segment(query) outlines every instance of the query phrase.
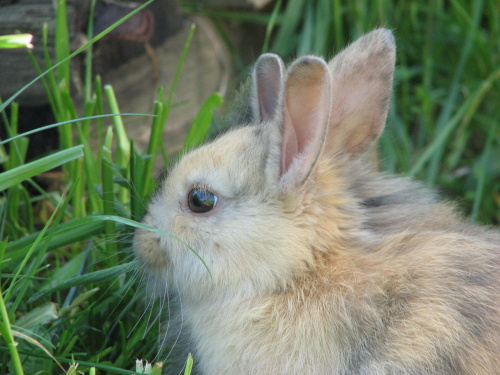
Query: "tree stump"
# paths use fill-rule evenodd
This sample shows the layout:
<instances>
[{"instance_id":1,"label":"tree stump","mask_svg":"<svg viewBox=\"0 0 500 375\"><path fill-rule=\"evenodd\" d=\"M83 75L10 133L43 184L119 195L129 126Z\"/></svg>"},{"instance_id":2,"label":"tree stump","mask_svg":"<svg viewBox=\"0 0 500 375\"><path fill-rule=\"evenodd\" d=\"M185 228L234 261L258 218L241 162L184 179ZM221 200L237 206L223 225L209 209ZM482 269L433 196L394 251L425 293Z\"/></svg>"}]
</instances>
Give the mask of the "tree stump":
<instances>
[{"instance_id":1,"label":"tree stump","mask_svg":"<svg viewBox=\"0 0 500 375\"><path fill-rule=\"evenodd\" d=\"M112 84L121 112L152 113L158 85L162 85L167 95L191 24L195 23L197 27L177 87L163 138L169 153L173 153L180 149L189 125L208 96L217 91L224 94L232 73L231 58L226 46L208 19L198 18L187 19L180 14L175 0L157 0L145 9L154 16L154 31L147 42L139 40L126 40L111 36L98 41L93 47L93 72L101 75L103 84ZM42 35L42 28L45 23L48 27L48 51L54 63L55 43L56 2L52 0L0 0L0 35L19 32L34 34L34 54L41 68L45 69ZM0 87L0 96L5 100L38 75L26 50L0 50L0 57ZM84 43L88 24L89 0L67 0L68 27L73 51ZM151 119L142 117L133 118L123 117L128 135L135 139L135 145L144 149L149 138ZM16 99L22 108L32 107L35 113L49 102L41 83L37 82ZM96 27L103 29L113 23L113 19L102 21L112 6L126 8L138 3L128 0L99 0L95 10L94 33L100 32ZM72 93L78 112L82 114L82 80L84 69L83 54L72 59L71 81ZM157 77L150 57L145 53L147 49L153 52L157 65ZM31 127L35 128L46 124L31 121Z\"/></svg>"}]
</instances>

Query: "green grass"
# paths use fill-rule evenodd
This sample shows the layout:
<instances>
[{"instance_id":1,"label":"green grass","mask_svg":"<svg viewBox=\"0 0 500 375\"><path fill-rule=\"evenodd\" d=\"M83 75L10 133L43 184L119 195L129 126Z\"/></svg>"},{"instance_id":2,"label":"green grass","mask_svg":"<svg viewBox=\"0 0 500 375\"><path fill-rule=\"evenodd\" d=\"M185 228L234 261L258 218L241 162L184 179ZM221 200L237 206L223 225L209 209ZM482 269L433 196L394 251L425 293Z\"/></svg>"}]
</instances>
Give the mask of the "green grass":
<instances>
[{"instance_id":1,"label":"green grass","mask_svg":"<svg viewBox=\"0 0 500 375\"><path fill-rule=\"evenodd\" d=\"M69 59L77 53L69 54L65 1L59 1L56 38L56 64L52 66L50 57L46 52L44 71L33 61L46 90L57 123L37 130L42 131L56 125L59 131L60 149L51 154L33 161L26 162L26 151L29 146L26 134L18 134L16 97L22 90L2 104L1 109L11 106L10 118L2 114L9 138L0 142L0 162L4 172L0 173L0 253L2 283L0 303L3 362L3 370L14 374L43 372L56 373L68 368L75 361L80 372L133 374L135 358L154 358L157 352L158 308L150 307L147 319L143 317L146 303L137 291L138 265L133 259L131 245L134 227L146 227L136 221L144 214L147 199L154 189L153 161L161 142L159 137L166 122L174 90L194 31L192 27L167 99L161 88L158 94L154 114L142 114L152 125L152 137L146 154L140 153L126 133L122 117L134 114L121 114L111 85L102 87L99 77L92 78L91 64L85 73L84 117L78 118L69 90ZM45 191L31 178L62 166L62 191ZM111 119L111 125L104 129L97 151L90 149L90 121L101 121ZM211 120L210 111L221 104L220 96L214 95L200 113L196 127L206 132ZM92 52L90 45L105 34L99 34L80 50L87 48L87 60ZM186 141L186 147L193 147L200 139L192 134ZM47 26L44 26L44 45L47 46ZM105 106L110 109L110 114L102 113Z\"/></svg>"},{"instance_id":2,"label":"green grass","mask_svg":"<svg viewBox=\"0 0 500 375\"><path fill-rule=\"evenodd\" d=\"M79 363L78 370L85 372L132 374L136 358L153 360L157 352L158 306L146 308L149 302L143 300L138 283L140 267L133 259L131 245L134 228L144 212L148 198L154 189L153 157L161 146L160 134L165 126L183 59L166 97L160 88L153 113L143 119L152 125L151 137L146 154L139 152L123 127L125 114L116 102L112 86L102 87L99 77L94 77L88 63L85 74L84 117L78 120L69 91L69 58L77 54L69 52L64 6L60 6L57 17L56 64L46 55L46 66L38 69L58 124L61 144L53 153L34 161L27 161L28 138L18 134L16 96L7 99L0 107L9 139L0 141L0 164L4 170L0 175L0 264L1 268L0 329L3 373L62 373L57 362L67 370L72 362ZM352 40L375 27L382 26L392 29L397 39L398 55L394 94L387 127L380 143L380 168L393 173L412 175L442 190L445 195L460 201L471 220L492 224L500 223L500 110L500 10L497 0L469 1L383 1L297 0L277 2L263 13L209 10L201 6L183 5L185 12L207 14L224 34L223 21L244 22L263 29L266 37L262 50L279 53L288 61L301 54L316 53L328 58ZM208 98L195 120L183 148L196 146L209 130L213 109L221 105L222 98L216 93ZM62 189L53 191L43 190L33 178L56 167L62 168ZM89 147L90 121L96 122L101 132L97 151ZM76 52L86 50L86 60L91 60L91 44L105 34L100 34ZM234 56L241 62L237 46L229 44ZM11 109L9 119L3 111L8 105Z\"/></svg>"}]
</instances>

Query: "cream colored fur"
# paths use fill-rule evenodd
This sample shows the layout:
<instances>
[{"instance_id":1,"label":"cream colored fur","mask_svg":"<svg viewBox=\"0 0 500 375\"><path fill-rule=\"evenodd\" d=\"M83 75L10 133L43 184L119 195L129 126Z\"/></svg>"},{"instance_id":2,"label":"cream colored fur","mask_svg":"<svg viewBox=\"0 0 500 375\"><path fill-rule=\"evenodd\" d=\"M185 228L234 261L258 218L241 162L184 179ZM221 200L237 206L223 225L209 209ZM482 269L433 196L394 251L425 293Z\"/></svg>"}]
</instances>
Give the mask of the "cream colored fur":
<instances>
[{"instance_id":1,"label":"cream colored fur","mask_svg":"<svg viewBox=\"0 0 500 375\"><path fill-rule=\"evenodd\" d=\"M316 57L299 58L286 72L278 56L265 54L257 63L254 78L254 124L235 129L186 154L170 172L150 204L144 223L175 235L193 247L209 266L213 279L198 258L177 240L138 229L135 240L136 254L160 284L167 284L182 304L183 324L189 335L187 351L193 352L198 373L208 374L500 374L500 233L490 229L471 225L462 220L452 205L440 202L418 183L370 171L363 154L383 131L391 89L395 55L394 39L388 30L376 30L355 42L328 64ZM219 198L214 210L201 214L190 212L186 198L193 187L204 187Z\"/></svg>"}]
</instances>

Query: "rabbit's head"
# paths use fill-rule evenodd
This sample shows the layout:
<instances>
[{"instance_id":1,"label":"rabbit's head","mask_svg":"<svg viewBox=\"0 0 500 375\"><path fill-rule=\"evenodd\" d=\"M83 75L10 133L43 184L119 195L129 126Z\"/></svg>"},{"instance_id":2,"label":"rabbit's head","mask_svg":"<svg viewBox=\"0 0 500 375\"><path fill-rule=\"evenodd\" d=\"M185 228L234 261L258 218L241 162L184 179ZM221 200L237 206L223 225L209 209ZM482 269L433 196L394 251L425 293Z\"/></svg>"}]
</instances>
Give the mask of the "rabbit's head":
<instances>
[{"instance_id":1,"label":"rabbit's head","mask_svg":"<svg viewBox=\"0 0 500 375\"><path fill-rule=\"evenodd\" d=\"M180 289L189 293L205 293L211 289L238 286L240 292L275 289L285 286L290 277L315 267L316 252L330 252L334 238L342 238L357 225L350 222L346 210L349 194L341 177L336 178L333 160L354 158L376 140L383 130L391 91L395 54L394 40L390 31L380 29L365 35L339 54L328 64L319 58L310 56L299 58L286 71L279 57L269 54L261 56L255 66L253 78L253 111L254 123L231 130L211 142L187 153L170 171L150 203L144 223L169 233L190 245L206 263L212 274L212 279L201 261L180 240L139 229L135 239L136 255L149 269L168 282L174 280Z\"/></svg>"}]
</instances>

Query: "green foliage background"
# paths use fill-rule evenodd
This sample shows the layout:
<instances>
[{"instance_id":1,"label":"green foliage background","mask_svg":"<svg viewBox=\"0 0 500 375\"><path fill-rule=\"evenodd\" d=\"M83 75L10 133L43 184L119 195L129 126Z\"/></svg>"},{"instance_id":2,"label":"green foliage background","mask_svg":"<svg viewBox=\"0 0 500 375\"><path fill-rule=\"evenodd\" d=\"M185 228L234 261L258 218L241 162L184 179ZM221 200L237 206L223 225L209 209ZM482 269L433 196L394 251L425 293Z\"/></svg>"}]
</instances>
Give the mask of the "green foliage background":
<instances>
[{"instance_id":1,"label":"green foliage background","mask_svg":"<svg viewBox=\"0 0 500 375\"><path fill-rule=\"evenodd\" d=\"M67 369L73 358L80 363L79 369L87 373L93 365L99 373L131 373L136 358L155 359L159 323L158 302L142 299L140 270L132 255L131 240L154 184L151 158L161 146L159 134L168 123L168 114L177 77L166 95L160 89L153 118L144 117L154 128L146 155L138 151L128 137L111 87L102 87L99 77L93 77L89 63L86 72L85 118L78 121L69 91L69 53L64 1L59 0L57 43L57 66L52 67L49 57L43 78L58 124L61 146L52 154L33 162L26 162L27 137L17 137L17 105L9 98L0 109L11 106L10 118L1 112L11 138L0 143L0 163L5 172L0 174L0 263L2 297L1 302L0 348L4 373L52 373L63 372L42 346ZM200 4L181 3L186 14L202 14L211 18L240 64L244 59L226 31L225 24L240 22L264 31L266 38L262 51L274 51L289 61L298 55L314 53L329 58L354 39L376 27L393 29L398 47L398 55L394 93L386 130L380 143L380 167L390 172L414 176L442 190L443 194L459 201L473 221L494 224L500 223L500 5L496 0L460 1L386 1L294 0L285 2L278 1L262 12L212 10ZM216 94L208 98L194 124L184 147L193 147L209 129L212 110L221 105L221 98ZM62 165L64 178L61 190L44 191L32 177ZM97 151L89 148L90 120L96 122L101 134ZM44 207L42 216L32 209L36 204ZM86 59L91 60L93 52L88 47ZM104 113L105 103L112 113Z\"/></svg>"}]
</instances>

